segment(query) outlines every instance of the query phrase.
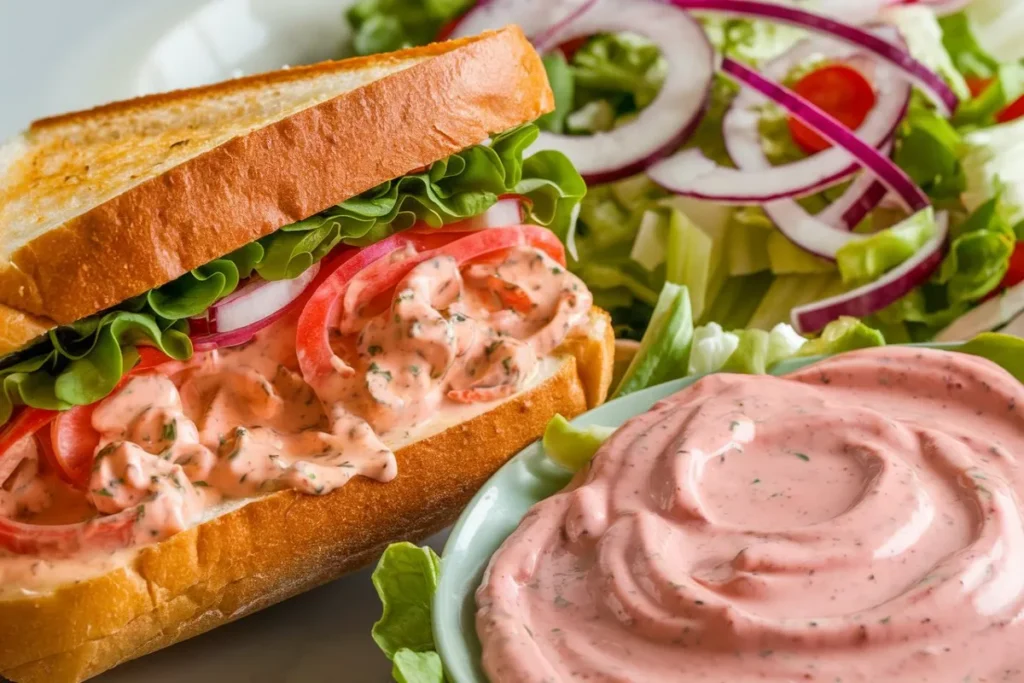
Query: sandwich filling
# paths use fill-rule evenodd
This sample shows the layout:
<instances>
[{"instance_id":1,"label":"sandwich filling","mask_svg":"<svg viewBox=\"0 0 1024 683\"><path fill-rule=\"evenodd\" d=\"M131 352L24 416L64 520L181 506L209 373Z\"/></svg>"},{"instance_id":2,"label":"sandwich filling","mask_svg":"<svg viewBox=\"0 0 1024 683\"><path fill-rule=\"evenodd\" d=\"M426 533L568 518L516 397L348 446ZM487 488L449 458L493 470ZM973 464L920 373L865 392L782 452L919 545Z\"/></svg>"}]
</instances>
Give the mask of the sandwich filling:
<instances>
[{"instance_id":1,"label":"sandwich filling","mask_svg":"<svg viewBox=\"0 0 1024 683\"><path fill-rule=\"evenodd\" d=\"M411 237L402 248L373 262L342 283L328 277L301 310L282 318L242 345L200 352L184 363L166 358L138 365L102 402L63 413L54 424L51 443L26 435L2 460L0 504L0 584L31 584L110 565L110 552L160 541L199 523L229 502L286 488L313 495L327 494L360 475L385 483L399 474L392 446L414 439L417 431L452 414L470 417L527 388L565 338L587 321L593 297L577 277L566 270L560 244L544 228L513 226L469 233L450 232L430 235L429 244ZM48 468L44 450L71 441L92 443L90 470L77 487ZM327 340L328 358L318 358L320 340Z\"/></svg>"}]
</instances>

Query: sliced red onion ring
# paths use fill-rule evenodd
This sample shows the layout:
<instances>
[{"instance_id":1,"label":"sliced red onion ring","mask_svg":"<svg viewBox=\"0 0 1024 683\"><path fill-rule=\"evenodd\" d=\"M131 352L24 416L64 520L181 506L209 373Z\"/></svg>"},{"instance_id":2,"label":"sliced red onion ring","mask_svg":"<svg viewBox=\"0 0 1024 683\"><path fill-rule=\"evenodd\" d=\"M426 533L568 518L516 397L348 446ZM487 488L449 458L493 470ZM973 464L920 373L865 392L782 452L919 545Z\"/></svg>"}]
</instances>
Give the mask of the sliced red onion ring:
<instances>
[{"instance_id":1,"label":"sliced red onion ring","mask_svg":"<svg viewBox=\"0 0 1024 683\"><path fill-rule=\"evenodd\" d=\"M937 234L919 252L899 266L873 282L840 295L795 308L791 311L792 324L797 331L805 334L819 331L832 321L844 316L863 317L876 313L906 295L929 278L942 261L945 243L948 235L948 217L944 212L936 215Z\"/></svg>"},{"instance_id":2,"label":"sliced red onion ring","mask_svg":"<svg viewBox=\"0 0 1024 683\"><path fill-rule=\"evenodd\" d=\"M487 0L480 2L457 22L450 34L451 39L475 35L487 30L498 29L510 24L518 24L531 40L547 35L551 29L576 16L580 12L586 10L596 0Z\"/></svg>"},{"instance_id":3,"label":"sliced red onion ring","mask_svg":"<svg viewBox=\"0 0 1024 683\"><path fill-rule=\"evenodd\" d=\"M1024 312L1014 319L998 332L1018 337L1024 338Z\"/></svg>"},{"instance_id":4,"label":"sliced red onion ring","mask_svg":"<svg viewBox=\"0 0 1024 683\"><path fill-rule=\"evenodd\" d=\"M1004 325L1013 326L1009 332L1006 327L999 331L1009 334L1023 335L1012 331L1018 327L1021 327L1024 321L1014 319L1024 314L1024 283L1009 288L992 298L985 301L956 320L937 334L934 341L941 342L966 341L980 334L998 329Z\"/></svg>"},{"instance_id":5,"label":"sliced red onion ring","mask_svg":"<svg viewBox=\"0 0 1024 683\"><path fill-rule=\"evenodd\" d=\"M951 115L956 109L960 101L942 78L912 56L904 49L862 28L836 20L831 17L790 6L756 0L669 0L674 6L688 10L703 10L731 15L772 20L829 34L838 39L873 53L900 70L934 102L944 114Z\"/></svg>"},{"instance_id":6,"label":"sliced red onion ring","mask_svg":"<svg viewBox=\"0 0 1024 683\"><path fill-rule=\"evenodd\" d=\"M679 194L726 203L747 204L811 194L846 180L858 171L859 163L845 148L836 147L783 166L772 166L765 157L759 123L767 101L761 91L750 89L742 92L736 97L723 120L723 134L727 150L738 169L721 166L707 159L699 149L688 149L652 167L649 172L654 181ZM872 147L880 147L891 139L904 117L910 100L911 86L895 69L877 68L872 76L877 94L876 105L856 132L856 136ZM802 41L782 55L766 63L761 70L765 77L781 82L794 69L817 57L849 61L863 53L826 38L814 37Z\"/></svg>"},{"instance_id":7,"label":"sliced red onion ring","mask_svg":"<svg viewBox=\"0 0 1024 683\"><path fill-rule=\"evenodd\" d=\"M930 205L928 198L898 166L872 146L868 144L826 112L788 88L766 78L749 67L726 57L722 65L723 72L743 85L758 91L790 112L832 143L852 154L865 169L875 175L880 181L901 198L910 212L915 212ZM672 170L680 155L676 156L652 166L648 173L653 180L671 190L677 186Z\"/></svg>"},{"instance_id":8,"label":"sliced red onion ring","mask_svg":"<svg viewBox=\"0 0 1024 683\"><path fill-rule=\"evenodd\" d=\"M204 316L190 319L193 346L198 351L237 345L250 340L256 333L282 317L291 310L317 276L320 266L318 262L293 280L267 281L255 277L233 293L210 308Z\"/></svg>"},{"instance_id":9,"label":"sliced red onion ring","mask_svg":"<svg viewBox=\"0 0 1024 683\"><path fill-rule=\"evenodd\" d=\"M598 0L586 11L546 38L549 44L559 44L573 39L610 31L628 31L645 37L657 45L668 64L668 72L658 95L633 121L608 132L600 132L590 136L570 136L542 132L532 150L553 149L566 154L585 178L592 183L605 182L640 172L654 160L669 154L690 136L703 115L715 67L715 53L704 31L691 16L657 0Z\"/></svg>"},{"instance_id":10,"label":"sliced red onion ring","mask_svg":"<svg viewBox=\"0 0 1024 683\"><path fill-rule=\"evenodd\" d=\"M514 196L507 196L500 199L484 213L460 222L450 227L458 227L467 231L522 224L526 222L527 214L523 201L530 201L524 197Z\"/></svg>"}]
</instances>

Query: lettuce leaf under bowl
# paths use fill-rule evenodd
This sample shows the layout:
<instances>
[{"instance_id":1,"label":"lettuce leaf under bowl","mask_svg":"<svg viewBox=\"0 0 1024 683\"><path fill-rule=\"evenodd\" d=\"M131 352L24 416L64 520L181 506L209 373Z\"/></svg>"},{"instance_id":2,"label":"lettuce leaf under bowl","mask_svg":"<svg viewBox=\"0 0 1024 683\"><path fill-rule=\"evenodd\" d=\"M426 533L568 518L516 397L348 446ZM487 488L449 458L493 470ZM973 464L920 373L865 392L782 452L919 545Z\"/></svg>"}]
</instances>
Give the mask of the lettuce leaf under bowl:
<instances>
[{"instance_id":1,"label":"lettuce leaf under bowl","mask_svg":"<svg viewBox=\"0 0 1024 683\"><path fill-rule=\"evenodd\" d=\"M174 359L183 360L192 354L186 319L199 315L216 302L232 293L244 279L255 274L267 280L293 279L342 243L363 247L419 222L434 228L478 215L492 206L502 194L520 194L529 198L529 221L549 228L564 241L571 243L575 210L587 190L584 182L569 160L559 152L543 151L524 159L523 154L540 132L535 125L528 124L494 136L490 144L474 146L431 165L430 169L391 180L309 218L282 228L219 259L203 265L169 283L131 299L112 310L54 330L32 348L0 360L0 425L8 421L15 405L61 410L92 403L106 396L135 361L136 355L127 351L140 344L155 346Z\"/></svg>"},{"instance_id":2,"label":"lettuce leaf under bowl","mask_svg":"<svg viewBox=\"0 0 1024 683\"><path fill-rule=\"evenodd\" d=\"M382 617L373 625L372 636L378 646L393 663L393 677L400 683L442 683L444 679L443 669L440 658L435 650L431 619L432 603L440 577L441 560L430 547L421 548L407 542L389 545L372 575L372 582L384 607Z\"/></svg>"}]
</instances>

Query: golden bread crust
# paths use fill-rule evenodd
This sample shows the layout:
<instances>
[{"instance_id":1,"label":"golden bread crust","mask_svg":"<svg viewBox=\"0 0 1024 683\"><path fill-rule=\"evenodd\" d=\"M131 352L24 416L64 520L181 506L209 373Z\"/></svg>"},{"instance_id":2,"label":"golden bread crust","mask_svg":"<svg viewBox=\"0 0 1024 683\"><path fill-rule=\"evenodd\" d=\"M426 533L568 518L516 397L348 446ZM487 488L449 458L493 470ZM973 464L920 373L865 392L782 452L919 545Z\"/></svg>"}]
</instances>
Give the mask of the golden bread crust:
<instances>
[{"instance_id":1,"label":"golden bread crust","mask_svg":"<svg viewBox=\"0 0 1024 683\"><path fill-rule=\"evenodd\" d=\"M396 61L424 58L403 69L219 145L135 186L22 245L0 269L0 304L66 325L162 284L288 224L299 221L381 183L403 175L483 141L489 135L537 118L554 106L541 59L517 27L478 36L335 65L326 64L262 75L214 86L149 97L37 122L27 134L125 111L165 107L242 88L315 76L316 69L361 68ZM32 339L27 331L10 337Z\"/></svg>"}]
</instances>

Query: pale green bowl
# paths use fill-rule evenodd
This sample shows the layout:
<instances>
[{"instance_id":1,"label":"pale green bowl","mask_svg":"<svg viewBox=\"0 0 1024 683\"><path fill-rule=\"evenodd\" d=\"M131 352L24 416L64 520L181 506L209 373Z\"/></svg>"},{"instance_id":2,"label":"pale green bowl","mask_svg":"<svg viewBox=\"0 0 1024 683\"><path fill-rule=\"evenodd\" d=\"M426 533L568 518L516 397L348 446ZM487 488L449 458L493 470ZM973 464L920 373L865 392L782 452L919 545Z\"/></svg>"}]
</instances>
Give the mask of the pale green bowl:
<instances>
[{"instance_id":1,"label":"pale green bowl","mask_svg":"<svg viewBox=\"0 0 1024 683\"><path fill-rule=\"evenodd\" d=\"M487 564L500 545L515 529L531 506L563 488L573 475L547 459L538 441L519 453L495 474L476 495L457 521L444 549L441 578L433 604L433 628L436 645L450 680L454 683L486 683L480 665L481 650L475 627L475 593ZM647 411L658 401L690 385L699 378L694 377L671 382L614 400L573 420L577 426L598 425L617 427L629 419ZM820 359L806 358L779 363L771 373L779 375L794 371Z\"/></svg>"}]
</instances>

